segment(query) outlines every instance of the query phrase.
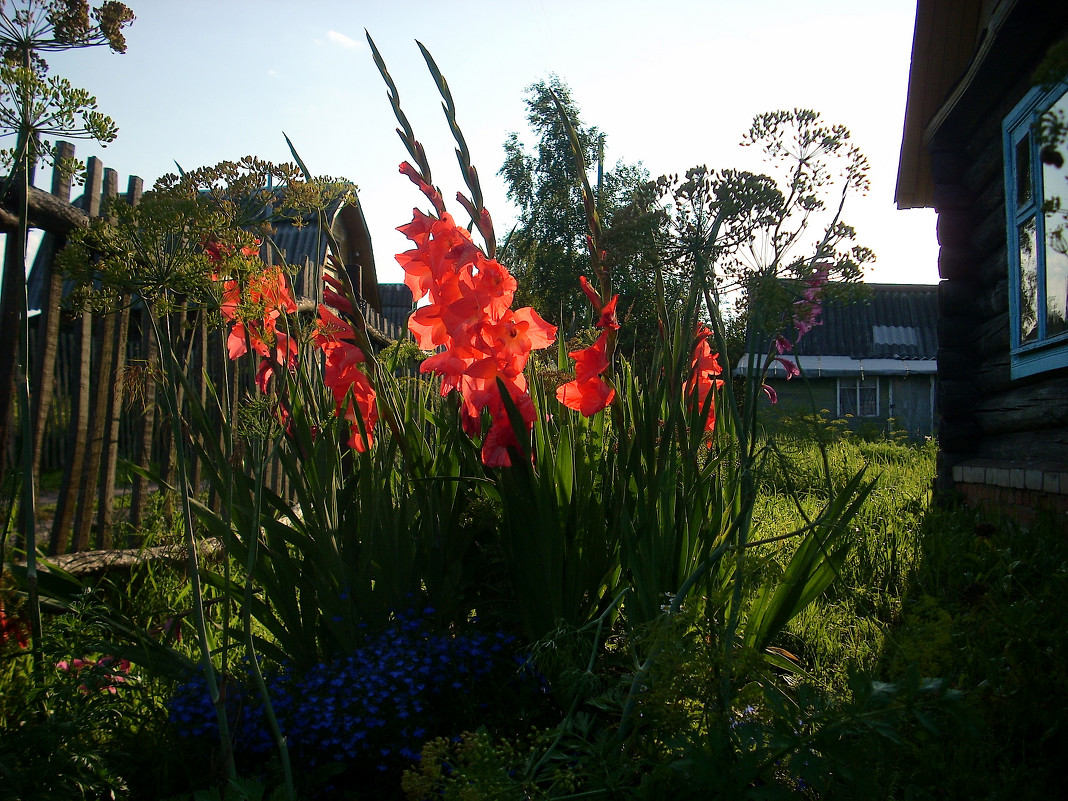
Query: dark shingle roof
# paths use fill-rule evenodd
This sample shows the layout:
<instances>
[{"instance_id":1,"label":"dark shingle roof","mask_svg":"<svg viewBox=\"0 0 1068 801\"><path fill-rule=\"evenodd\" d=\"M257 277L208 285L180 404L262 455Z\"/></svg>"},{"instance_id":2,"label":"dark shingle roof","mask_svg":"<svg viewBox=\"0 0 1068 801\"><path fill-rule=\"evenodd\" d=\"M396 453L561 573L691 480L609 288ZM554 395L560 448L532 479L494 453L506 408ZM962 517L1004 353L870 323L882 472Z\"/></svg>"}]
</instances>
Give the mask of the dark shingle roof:
<instances>
[{"instance_id":1,"label":"dark shingle roof","mask_svg":"<svg viewBox=\"0 0 1068 801\"><path fill-rule=\"evenodd\" d=\"M817 356L844 356L854 359L935 359L937 355L937 286L910 284L866 284L866 296L854 302L829 301L825 304L820 318L824 324L811 329L795 347L795 354Z\"/></svg>"},{"instance_id":2,"label":"dark shingle roof","mask_svg":"<svg viewBox=\"0 0 1068 801\"><path fill-rule=\"evenodd\" d=\"M403 330L407 329L407 320L414 307L411 290L404 283L383 283L378 286L383 316Z\"/></svg>"}]
</instances>

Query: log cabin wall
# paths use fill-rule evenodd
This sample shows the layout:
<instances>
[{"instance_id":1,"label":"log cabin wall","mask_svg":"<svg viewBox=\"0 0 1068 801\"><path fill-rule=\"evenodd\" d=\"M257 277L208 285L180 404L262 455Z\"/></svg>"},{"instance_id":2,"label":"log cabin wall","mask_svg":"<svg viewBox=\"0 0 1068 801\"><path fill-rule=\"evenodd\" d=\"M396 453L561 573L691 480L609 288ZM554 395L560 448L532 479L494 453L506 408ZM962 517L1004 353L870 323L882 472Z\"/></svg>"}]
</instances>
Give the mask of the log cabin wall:
<instances>
[{"instance_id":1,"label":"log cabin wall","mask_svg":"<svg viewBox=\"0 0 1068 801\"><path fill-rule=\"evenodd\" d=\"M1002 152L1002 121L1032 87L1032 74L1052 44L1068 33L1068 4L1016 3L969 83L933 133L929 147L940 252L938 386L940 456L935 489L944 497L957 492L970 502L995 505L1028 523L1040 508L1068 514L1068 366L1013 380L1010 373L1009 259L1007 249L1004 166Z\"/></svg>"}]
</instances>

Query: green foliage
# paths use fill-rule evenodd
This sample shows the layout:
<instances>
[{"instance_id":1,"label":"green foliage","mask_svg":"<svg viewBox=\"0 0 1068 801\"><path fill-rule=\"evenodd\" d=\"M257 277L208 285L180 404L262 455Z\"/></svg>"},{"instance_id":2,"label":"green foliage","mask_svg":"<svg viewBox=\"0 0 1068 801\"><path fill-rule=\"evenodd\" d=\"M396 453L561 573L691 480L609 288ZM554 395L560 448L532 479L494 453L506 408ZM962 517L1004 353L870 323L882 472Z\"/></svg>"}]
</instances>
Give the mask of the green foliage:
<instances>
[{"instance_id":1,"label":"green foliage","mask_svg":"<svg viewBox=\"0 0 1068 801\"><path fill-rule=\"evenodd\" d=\"M0 799L128 798L154 794L180 771L168 754L165 697L170 685L159 673L125 667L119 655L131 649L114 624L117 612L103 601L107 593L103 589L82 593L62 611L53 606L40 641L45 665L43 681L36 681L31 674L28 656L11 655L0 691ZM143 613L153 593L144 591L126 596L124 591L110 596L112 603L137 604ZM142 664L161 665L141 658Z\"/></svg>"},{"instance_id":2,"label":"green foliage","mask_svg":"<svg viewBox=\"0 0 1068 801\"><path fill-rule=\"evenodd\" d=\"M176 296L189 308L217 308L221 288L219 277L248 280L249 261L240 257L242 247L258 251L257 238L270 239L275 224L284 220L301 224L321 209L346 202L353 187L347 181L326 177L308 181L296 164L275 164L250 156L235 162L226 162L159 179L152 192L147 192L135 207L118 198L109 201L103 217L92 220L86 228L75 231L59 257L61 268L81 285L81 299L101 302L109 293L129 293L151 304L158 318L173 309ZM222 262L210 258L203 247L212 242L223 257Z\"/></svg>"},{"instance_id":3,"label":"green foliage","mask_svg":"<svg viewBox=\"0 0 1068 801\"><path fill-rule=\"evenodd\" d=\"M424 597L445 621L463 621L472 612L477 594L476 536L484 526L473 489L478 471L476 452L459 438L452 405L435 401L429 383L411 383L405 392L384 373L380 375L379 392L395 394L398 429L384 431L372 453L347 454L346 435L331 417L333 403L322 385L299 375L288 390L294 437L287 440L279 429L241 449L246 461L234 463L224 457L216 439L204 438L201 452L207 481L227 498L226 518L199 502L193 508L208 532L225 543L264 594L248 597L244 586L220 574L208 574L209 581L242 605L270 634L270 640L257 639L261 652L305 666L351 651L362 639L361 625L382 626L394 610L407 608L415 597ZM265 488L259 477L268 452L277 459L294 487L293 504ZM222 441L244 439L224 420ZM198 411L194 419L202 426L209 419Z\"/></svg>"},{"instance_id":4,"label":"green foliage","mask_svg":"<svg viewBox=\"0 0 1068 801\"><path fill-rule=\"evenodd\" d=\"M516 132L511 134L505 144L505 161L498 173L505 179L509 198L520 210L519 223L509 236L502 252L518 281L517 303L536 307L544 318L573 332L588 315L586 300L575 292L579 275L590 274L584 201L567 130L553 100L556 96L573 125L585 165L596 165L596 176L588 179L595 188L594 202L607 235L601 245L605 252L612 279L612 292L620 294L620 318L633 333L622 345L626 353L640 343L642 349L656 330L653 296L654 272L658 261L655 238L660 218L637 191L648 178L642 166L618 163L613 170L603 169L605 135L595 127L583 126L569 88L557 76L527 88L527 121L537 142L534 152L527 151Z\"/></svg>"}]
</instances>

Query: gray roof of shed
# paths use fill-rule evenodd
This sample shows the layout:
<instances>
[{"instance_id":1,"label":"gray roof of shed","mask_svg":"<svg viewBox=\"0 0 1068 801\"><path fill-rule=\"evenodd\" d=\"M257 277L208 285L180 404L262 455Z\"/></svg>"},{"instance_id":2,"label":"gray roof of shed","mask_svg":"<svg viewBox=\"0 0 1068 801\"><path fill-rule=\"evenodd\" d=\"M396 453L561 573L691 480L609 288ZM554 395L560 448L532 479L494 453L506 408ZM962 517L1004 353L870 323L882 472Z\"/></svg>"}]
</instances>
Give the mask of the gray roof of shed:
<instances>
[{"instance_id":1,"label":"gray roof of shed","mask_svg":"<svg viewBox=\"0 0 1068 801\"><path fill-rule=\"evenodd\" d=\"M866 297L851 303L831 300L825 304L820 318L824 323L812 329L796 345L794 354L816 356L843 356L856 359L934 360L937 355L937 328L938 306L936 285L904 284L865 284L870 291Z\"/></svg>"},{"instance_id":2,"label":"gray roof of shed","mask_svg":"<svg viewBox=\"0 0 1068 801\"><path fill-rule=\"evenodd\" d=\"M382 309L382 313L385 318L402 329L406 331L408 318L415 307L410 289L404 283L381 283L378 288Z\"/></svg>"}]
</instances>

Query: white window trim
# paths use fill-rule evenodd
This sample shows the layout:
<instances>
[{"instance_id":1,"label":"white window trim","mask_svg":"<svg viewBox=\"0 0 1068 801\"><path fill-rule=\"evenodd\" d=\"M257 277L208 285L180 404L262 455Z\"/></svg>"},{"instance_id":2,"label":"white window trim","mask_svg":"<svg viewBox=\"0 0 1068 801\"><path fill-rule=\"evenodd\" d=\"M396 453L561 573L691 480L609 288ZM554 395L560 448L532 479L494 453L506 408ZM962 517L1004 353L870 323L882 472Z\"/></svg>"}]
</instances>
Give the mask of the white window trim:
<instances>
[{"instance_id":1,"label":"white window trim","mask_svg":"<svg viewBox=\"0 0 1068 801\"><path fill-rule=\"evenodd\" d=\"M853 416L857 419L873 419L881 416L881 383L879 375L866 378L854 376L855 377L840 377L836 379L836 395L837 417L842 418L845 413L842 409L841 399L843 389L850 390L850 383L855 394L855 407L857 411ZM860 397L861 381L875 381L875 412L870 415L864 415L860 412L862 407Z\"/></svg>"}]
</instances>

